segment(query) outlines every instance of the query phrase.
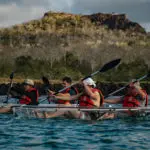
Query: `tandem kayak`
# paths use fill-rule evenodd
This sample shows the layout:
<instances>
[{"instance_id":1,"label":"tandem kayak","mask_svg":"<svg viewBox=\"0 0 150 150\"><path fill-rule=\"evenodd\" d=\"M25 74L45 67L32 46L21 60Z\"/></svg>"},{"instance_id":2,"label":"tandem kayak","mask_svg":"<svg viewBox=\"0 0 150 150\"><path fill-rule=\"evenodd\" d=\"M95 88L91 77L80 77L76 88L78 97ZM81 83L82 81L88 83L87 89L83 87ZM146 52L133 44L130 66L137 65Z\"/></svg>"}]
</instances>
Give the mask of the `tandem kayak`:
<instances>
[{"instance_id":1,"label":"tandem kayak","mask_svg":"<svg viewBox=\"0 0 150 150\"><path fill-rule=\"evenodd\" d=\"M0 107L0 113L12 113L15 115L23 117L34 118L38 118L38 116L36 114L37 112L40 113L41 118L45 118L43 117L45 113L52 114L56 112L82 112L87 114L88 113L97 114L100 116L96 119L98 120L105 119L113 119L109 117L109 116L113 114L115 116L112 118L122 118L132 116L136 117L140 116L149 116L150 114L150 107L146 107L130 108L117 108L113 107L109 108L105 108L91 109L83 107L78 107L78 105L74 104L70 106L61 105L55 104L40 104L35 106L33 105L29 105L11 104L1 104Z\"/></svg>"}]
</instances>

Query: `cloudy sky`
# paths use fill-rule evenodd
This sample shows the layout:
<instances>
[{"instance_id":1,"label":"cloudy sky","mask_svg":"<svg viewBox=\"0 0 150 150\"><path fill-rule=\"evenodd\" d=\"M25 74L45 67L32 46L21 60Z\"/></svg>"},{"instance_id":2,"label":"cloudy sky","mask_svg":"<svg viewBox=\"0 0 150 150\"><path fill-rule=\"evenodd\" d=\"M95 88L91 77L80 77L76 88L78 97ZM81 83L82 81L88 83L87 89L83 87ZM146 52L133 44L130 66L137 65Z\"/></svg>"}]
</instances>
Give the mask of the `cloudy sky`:
<instances>
[{"instance_id":1,"label":"cloudy sky","mask_svg":"<svg viewBox=\"0 0 150 150\"><path fill-rule=\"evenodd\" d=\"M106 13L108 12L125 13L127 14L129 19L136 22L140 23L143 27L145 27L147 31L150 31L150 16L149 18L150 10L150 0L0 0L0 27L4 27L24 22L26 22L33 19L37 19L43 16L44 12L50 11L62 11L72 13L84 14L88 14L100 12Z\"/></svg>"}]
</instances>

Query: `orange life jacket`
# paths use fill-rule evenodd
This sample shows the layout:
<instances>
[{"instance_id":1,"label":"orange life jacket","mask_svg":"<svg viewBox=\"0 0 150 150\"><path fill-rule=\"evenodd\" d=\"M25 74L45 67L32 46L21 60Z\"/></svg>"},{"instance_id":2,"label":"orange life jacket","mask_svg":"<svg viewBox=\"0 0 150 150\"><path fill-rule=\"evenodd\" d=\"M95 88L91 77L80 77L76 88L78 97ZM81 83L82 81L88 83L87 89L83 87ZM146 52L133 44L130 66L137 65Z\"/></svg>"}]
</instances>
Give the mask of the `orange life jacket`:
<instances>
[{"instance_id":1,"label":"orange life jacket","mask_svg":"<svg viewBox=\"0 0 150 150\"><path fill-rule=\"evenodd\" d=\"M85 107L90 108L97 107L96 105L95 107L93 100L90 99L90 96L86 95L82 95L80 98L79 105L81 107ZM104 97L102 93L99 89L92 88L92 92L95 93L93 92L98 92L100 95L100 106L102 106L104 102Z\"/></svg>"},{"instance_id":2,"label":"orange life jacket","mask_svg":"<svg viewBox=\"0 0 150 150\"><path fill-rule=\"evenodd\" d=\"M19 100L20 105L21 104L24 104L31 105L29 104L36 105L38 104L38 100L39 94L37 89L36 88L33 88L29 89L27 92L26 90L26 94L25 97ZM30 91L31 92L34 91L36 92L36 101L35 102L31 99L30 95Z\"/></svg>"},{"instance_id":3,"label":"orange life jacket","mask_svg":"<svg viewBox=\"0 0 150 150\"><path fill-rule=\"evenodd\" d=\"M62 92L64 94L69 93L71 89L73 89L76 93L77 94L78 94L78 90L74 87L73 87L69 88ZM58 102L57 100L58 104L70 104L70 100L58 100Z\"/></svg>"},{"instance_id":4,"label":"orange life jacket","mask_svg":"<svg viewBox=\"0 0 150 150\"><path fill-rule=\"evenodd\" d=\"M138 93L136 96L126 95L123 100L123 107L141 107L141 102L135 97L138 96ZM145 106L148 106L148 96L145 90L141 90L146 94L146 99Z\"/></svg>"}]
</instances>

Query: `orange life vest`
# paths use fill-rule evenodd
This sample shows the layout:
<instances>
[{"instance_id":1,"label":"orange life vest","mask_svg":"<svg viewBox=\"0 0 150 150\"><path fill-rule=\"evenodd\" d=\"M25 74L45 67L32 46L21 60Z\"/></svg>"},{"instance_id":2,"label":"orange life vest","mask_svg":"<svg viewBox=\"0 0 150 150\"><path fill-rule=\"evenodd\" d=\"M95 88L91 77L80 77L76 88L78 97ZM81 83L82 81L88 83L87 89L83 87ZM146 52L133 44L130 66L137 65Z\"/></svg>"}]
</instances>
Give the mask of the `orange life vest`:
<instances>
[{"instance_id":1,"label":"orange life vest","mask_svg":"<svg viewBox=\"0 0 150 150\"><path fill-rule=\"evenodd\" d=\"M21 104L24 104L31 105L29 104L36 105L38 104L38 100L39 94L37 89L36 88L33 88L29 89L27 92L26 90L26 94L25 97L19 100L20 105ZM30 96L30 92L31 92L34 91L36 92L36 100L34 103Z\"/></svg>"},{"instance_id":2,"label":"orange life vest","mask_svg":"<svg viewBox=\"0 0 150 150\"><path fill-rule=\"evenodd\" d=\"M135 97L138 96L138 93L136 96L126 95L123 100L123 107L141 107L141 102ZM141 90L146 94L146 99L145 106L149 105L148 104L148 96L145 90Z\"/></svg>"},{"instance_id":3,"label":"orange life vest","mask_svg":"<svg viewBox=\"0 0 150 150\"><path fill-rule=\"evenodd\" d=\"M78 94L78 90L74 87L72 87L70 88L69 88L62 92L64 94L69 93L71 89L71 88L77 93L75 94ZM58 102L57 100L58 104L70 104L70 100L58 100Z\"/></svg>"},{"instance_id":4,"label":"orange life vest","mask_svg":"<svg viewBox=\"0 0 150 150\"><path fill-rule=\"evenodd\" d=\"M86 95L82 95L80 98L79 105L81 107L86 107L90 108L97 107L96 105L95 107L93 100L90 99L90 96ZM98 92L100 95L100 99L101 97L100 102L100 106L102 106L104 102L104 97L101 91L98 89L93 88L92 90L93 94L94 92Z\"/></svg>"}]
</instances>

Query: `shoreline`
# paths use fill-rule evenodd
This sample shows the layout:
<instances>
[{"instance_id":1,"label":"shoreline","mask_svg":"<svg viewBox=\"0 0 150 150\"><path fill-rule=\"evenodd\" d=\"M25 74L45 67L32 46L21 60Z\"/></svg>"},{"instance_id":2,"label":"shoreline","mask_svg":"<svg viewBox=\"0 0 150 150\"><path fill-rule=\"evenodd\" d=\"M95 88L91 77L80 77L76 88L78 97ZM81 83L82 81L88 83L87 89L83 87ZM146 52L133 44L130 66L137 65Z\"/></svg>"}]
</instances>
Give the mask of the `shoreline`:
<instances>
[{"instance_id":1,"label":"shoreline","mask_svg":"<svg viewBox=\"0 0 150 150\"><path fill-rule=\"evenodd\" d=\"M104 95L108 95L110 93L115 91L128 84L128 82L99 82L99 80L96 84L98 89L100 89L103 93ZM6 95L10 84L8 83L10 83L10 79L3 78L3 82L1 82L2 80L2 78L0 78L0 95ZM61 80L51 80L49 86L52 90L57 91L61 89L62 89ZM39 91L40 95L44 95L46 94L45 89L45 85L41 82L43 81L38 80L34 80L35 84L35 86ZM141 81L141 87L145 90L146 90L149 95L150 93L150 82L143 81L142 83ZM13 82L13 87L19 87L23 86L20 84L23 83L24 79L14 79ZM125 91L126 90L122 90L122 91L117 93L116 95L123 95ZM76 86L81 92L82 88L78 83Z\"/></svg>"}]
</instances>

